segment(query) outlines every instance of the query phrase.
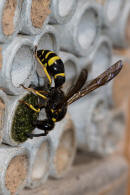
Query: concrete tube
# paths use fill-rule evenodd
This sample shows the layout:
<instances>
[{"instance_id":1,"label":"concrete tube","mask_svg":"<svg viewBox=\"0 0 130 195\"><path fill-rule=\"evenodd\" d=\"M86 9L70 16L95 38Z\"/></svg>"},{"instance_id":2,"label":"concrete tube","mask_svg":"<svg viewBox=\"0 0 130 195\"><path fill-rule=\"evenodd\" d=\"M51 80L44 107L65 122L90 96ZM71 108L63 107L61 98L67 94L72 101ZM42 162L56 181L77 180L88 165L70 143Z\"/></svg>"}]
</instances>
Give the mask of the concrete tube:
<instances>
[{"instance_id":1,"label":"concrete tube","mask_svg":"<svg viewBox=\"0 0 130 195\"><path fill-rule=\"evenodd\" d=\"M3 145L0 148L0 187L0 194L4 194L8 195L15 194L19 191L21 191L25 185L27 176L28 174L28 154L26 150L20 147L20 148L11 147Z\"/></svg>"},{"instance_id":2,"label":"concrete tube","mask_svg":"<svg viewBox=\"0 0 130 195\"><path fill-rule=\"evenodd\" d=\"M97 155L104 156L115 151L120 141L124 131L123 129L124 127L124 117L122 113L118 111L115 114L115 111L110 108L105 98L104 94L99 93L101 94L90 95L74 105L70 106L69 109L71 116L76 128L77 141L78 147L80 150L96 154Z\"/></svg>"},{"instance_id":3,"label":"concrete tube","mask_svg":"<svg viewBox=\"0 0 130 195\"><path fill-rule=\"evenodd\" d=\"M41 33L45 25L47 24L48 20L48 16L50 12L49 5L50 1L46 0L41 0L37 1L33 0L24 0L23 2L21 16L22 23L22 27L21 32L24 34L35 35Z\"/></svg>"},{"instance_id":4,"label":"concrete tube","mask_svg":"<svg viewBox=\"0 0 130 195\"><path fill-rule=\"evenodd\" d=\"M9 94L17 95L23 93L23 88L19 85L22 84L26 86L28 86L31 84L31 80L34 74L36 68L35 66L33 54L32 49L33 46L32 41L25 37L18 36L8 45L4 45L2 49L2 65L0 73L0 87L3 88Z\"/></svg>"},{"instance_id":5,"label":"concrete tube","mask_svg":"<svg viewBox=\"0 0 130 195\"><path fill-rule=\"evenodd\" d=\"M31 140L30 139L22 145L29 151L29 174L27 180L26 187L30 188L34 188L38 186L44 184L47 179L49 174L51 159L51 143L47 135L46 137L42 137L34 138ZM38 131L37 129L36 132Z\"/></svg>"},{"instance_id":6,"label":"concrete tube","mask_svg":"<svg viewBox=\"0 0 130 195\"><path fill-rule=\"evenodd\" d=\"M58 23L60 24L67 23L72 17L76 9L77 5L77 0L65 0L67 1L61 0L51 0L51 2L50 6L51 12L49 18L49 22L50 24L54 24Z\"/></svg>"},{"instance_id":7,"label":"concrete tube","mask_svg":"<svg viewBox=\"0 0 130 195\"><path fill-rule=\"evenodd\" d=\"M76 147L76 143L75 130L72 122L69 116L66 116L62 121L57 124L56 125L55 129L49 134L52 144L52 153L53 158L52 159L52 163L50 172L50 176L54 178L59 178L63 177L67 173L71 166L74 158L75 157Z\"/></svg>"},{"instance_id":8,"label":"concrete tube","mask_svg":"<svg viewBox=\"0 0 130 195\"><path fill-rule=\"evenodd\" d=\"M130 34L129 30L130 18L130 5L129 1L125 0L126 1L120 1L122 0L115 1L109 0L106 4L104 8L105 9L105 13L107 13L106 18L107 18L108 28L108 33L112 40L115 47L129 47L130 45ZM111 9L112 7L113 9L113 10Z\"/></svg>"},{"instance_id":9,"label":"concrete tube","mask_svg":"<svg viewBox=\"0 0 130 195\"><path fill-rule=\"evenodd\" d=\"M111 39L104 35L102 35L98 40L92 53L91 54L91 62L92 66L90 71L89 74L89 78L91 79L95 78L109 68L112 64L112 44ZM98 91L99 93L103 93L107 94L107 97L106 97L109 103L112 104L113 100L112 99L112 89L113 81L112 81L106 85L106 86L99 89L99 90L96 90L96 94L97 92Z\"/></svg>"},{"instance_id":10,"label":"concrete tube","mask_svg":"<svg viewBox=\"0 0 130 195\"><path fill-rule=\"evenodd\" d=\"M104 6L107 22L108 23L110 23L111 24L115 22L119 19L120 13L121 13L123 8L126 1L126 0L125 1L121 0L117 0L115 1L111 0L107 0L107 2L106 0Z\"/></svg>"},{"instance_id":11,"label":"concrete tube","mask_svg":"<svg viewBox=\"0 0 130 195\"><path fill-rule=\"evenodd\" d=\"M100 33L101 19L100 10L100 6L93 1L79 1L78 4L77 9L74 15L70 21L66 24L62 26L58 26L57 28L59 28L59 34L61 37L60 44L61 42L61 49L65 51L68 51L78 56L84 56L89 55ZM64 40L63 38L64 36Z\"/></svg>"},{"instance_id":12,"label":"concrete tube","mask_svg":"<svg viewBox=\"0 0 130 195\"><path fill-rule=\"evenodd\" d=\"M0 41L1 43L6 42L14 38L18 32L19 32L21 27L20 18L20 14L21 10L22 2L21 0L11 0L5 1L7 0L1 0L0 3ZM8 17L9 16L11 17Z\"/></svg>"},{"instance_id":13,"label":"concrete tube","mask_svg":"<svg viewBox=\"0 0 130 195\"><path fill-rule=\"evenodd\" d=\"M26 102L30 103L35 107L37 104L37 96L33 95L34 94L29 94L26 92L25 91L22 95L18 96L7 96L7 99L5 107L5 114L3 132L3 142L9 145L16 146L26 141L27 139L26 133L31 133L34 129L33 124L32 126L32 121L37 119L38 115L38 113L36 113L25 105L19 102L19 100L23 100Z\"/></svg>"}]
</instances>

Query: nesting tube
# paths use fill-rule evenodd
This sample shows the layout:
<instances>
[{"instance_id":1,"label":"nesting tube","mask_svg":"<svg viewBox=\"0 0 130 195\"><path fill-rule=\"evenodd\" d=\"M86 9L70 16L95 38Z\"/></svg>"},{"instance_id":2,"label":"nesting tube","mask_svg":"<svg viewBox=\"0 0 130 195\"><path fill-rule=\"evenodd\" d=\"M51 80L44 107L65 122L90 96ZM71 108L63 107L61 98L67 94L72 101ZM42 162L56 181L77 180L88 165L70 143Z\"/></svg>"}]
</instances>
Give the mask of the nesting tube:
<instances>
[{"instance_id":1,"label":"nesting tube","mask_svg":"<svg viewBox=\"0 0 130 195\"><path fill-rule=\"evenodd\" d=\"M50 10L49 7L50 1L48 0L41 0L37 1L33 0L24 0L22 6L21 19L22 23L22 27L21 32L24 34L35 35L41 33L45 25L48 21L48 17L46 17L50 14Z\"/></svg>"},{"instance_id":2,"label":"nesting tube","mask_svg":"<svg viewBox=\"0 0 130 195\"><path fill-rule=\"evenodd\" d=\"M106 23L109 23L107 24L111 23L111 24L118 21L120 17L120 15L122 12L122 10L124 6L124 1L120 0L115 1L111 0L107 0L106 2L105 0L104 7L105 11ZM126 2L126 0L125 0L125 4Z\"/></svg>"},{"instance_id":3,"label":"nesting tube","mask_svg":"<svg viewBox=\"0 0 130 195\"><path fill-rule=\"evenodd\" d=\"M66 116L61 122L57 123L55 129L49 134L52 144L52 163L51 165L50 176L54 178L59 178L63 177L67 173L71 166L75 156L76 148L76 143L75 130L72 122L69 116Z\"/></svg>"},{"instance_id":4,"label":"nesting tube","mask_svg":"<svg viewBox=\"0 0 130 195\"><path fill-rule=\"evenodd\" d=\"M32 123L33 121L37 120L38 114L29 108L24 104L21 102L19 101L23 101L23 100L28 103L33 105L34 107L37 105L38 97L35 95L31 93L27 93L25 90L22 95L16 96L6 96L5 112L4 123L2 131L3 132L2 141L7 144L9 145L16 146L20 144L21 143L25 142L28 138L26 134L27 133L32 133L32 132L34 129L34 127Z\"/></svg>"},{"instance_id":5,"label":"nesting tube","mask_svg":"<svg viewBox=\"0 0 130 195\"><path fill-rule=\"evenodd\" d=\"M51 24L55 24L59 23L60 24L67 23L72 17L76 9L77 5L77 0L65 0L67 1L61 0L51 0L51 2L50 6L51 12L49 16L49 23Z\"/></svg>"},{"instance_id":6,"label":"nesting tube","mask_svg":"<svg viewBox=\"0 0 130 195\"><path fill-rule=\"evenodd\" d=\"M22 84L26 86L29 86L31 83L32 78L34 74L36 68L33 54L32 49L33 46L32 41L27 38L20 37L16 37L9 45L4 45L2 48L2 53L1 58L2 56L2 61L0 73L0 87L2 88L9 94L17 95L23 93L23 90L21 86L20 85Z\"/></svg>"},{"instance_id":7,"label":"nesting tube","mask_svg":"<svg viewBox=\"0 0 130 195\"><path fill-rule=\"evenodd\" d=\"M76 11L74 15L70 21L66 24L62 26L57 26L58 29L59 27L59 34L61 37L60 43L61 45L61 50L67 51L72 53L78 56L85 56L89 54L91 52L94 45L100 33L101 19L99 5L93 1L79 1L77 7ZM64 40L63 38L64 36Z\"/></svg>"},{"instance_id":8,"label":"nesting tube","mask_svg":"<svg viewBox=\"0 0 130 195\"><path fill-rule=\"evenodd\" d=\"M23 148L24 147L28 150L29 154L29 173L27 178L26 187L30 188L34 188L42 184L46 181L48 177L51 164L51 143L48 137L47 136L45 137L32 138L34 139L30 140L30 139L26 142L23 144ZM37 130L36 131L37 133Z\"/></svg>"},{"instance_id":9,"label":"nesting tube","mask_svg":"<svg viewBox=\"0 0 130 195\"><path fill-rule=\"evenodd\" d=\"M106 4L104 9L105 9L106 16L108 25L108 29L107 31L112 40L115 47L126 47L130 46L130 32L129 28L130 24L130 5L129 1L126 0L125 2L120 0L116 1L109 0Z\"/></svg>"},{"instance_id":10,"label":"nesting tube","mask_svg":"<svg viewBox=\"0 0 130 195\"><path fill-rule=\"evenodd\" d=\"M22 2L21 0L11 0L5 1L7 0L1 0L0 3L0 41L1 43L9 41L11 39L13 39L20 30L21 26L20 19L21 6Z\"/></svg>"},{"instance_id":11,"label":"nesting tube","mask_svg":"<svg viewBox=\"0 0 130 195\"><path fill-rule=\"evenodd\" d=\"M23 189L24 185L25 187L26 180L28 173L28 154L26 150L20 147L20 148L11 147L3 145L0 148L0 194L4 194L8 195L15 194Z\"/></svg>"},{"instance_id":12,"label":"nesting tube","mask_svg":"<svg viewBox=\"0 0 130 195\"><path fill-rule=\"evenodd\" d=\"M65 93L68 89L69 88L71 87L72 83L76 80L77 76L80 71L80 68L77 63L78 59L77 57L70 53L66 52L63 52L61 51L60 50L59 55L61 58L64 64L65 72L66 81L63 86L63 90Z\"/></svg>"},{"instance_id":13,"label":"nesting tube","mask_svg":"<svg viewBox=\"0 0 130 195\"><path fill-rule=\"evenodd\" d=\"M113 110L110 109L105 98L106 97L101 94L94 94L96 95L91 95L87 98L78 103L73 106L73 105L69 108L72 118L76 128L77 142L78 148L83 151L94 153L98 155L103 156L116 150L116 147L120 141L121 137L123 134L123 132L124 118L122 113L118 112L115 114ZM114 120L115 117L115 122Z\"/></svg>"},{"instance_id":14,"label":"nesting tube","mask_svg":"<svg viewBox=\"0 0 130 195\"><path fill-rule=\"evenodd\" d=\"M68 81L74 79L74 78L79 72L79 67L77 63L78 59L77 57L70 53L64 52L61 51L59 54L59 55L64 63L66 76L66 80Z\"/></svg>"},{"instance_id":15,"label":"nesting tube","mask_svg":"<svg viewBox=\"0 0 130 195\"><path fill-rule=\"evenodd\" d=\"M103 35L101 36L100 36L94 49L93 48L93 52L91 54L92 64L92 68L91 72L92 78L96 77L103 72L109 67L111 66L112 60L112 45L111 41L107 36Z\"/></svg>"},{"instance_id":16,"label":"nesting tube","mask_svg":"<svg viewBox=\"0 0 130 195\"><path fill-rule=\"evenodd\" d=\"M109 37L108 37L104 35L100 36L94 49L93 48L93 52L91 54L91 69L89 73L89 78L92 79L96 78L99 75L109 68L112 64L112 43ZM103 93L107 94L108 97L107 98L110 104L111 103L113 102L112 97L112 89L113 81L112 81L104 87L99 89L99 93ZM97 94L97 89L96 92Z\"/></svg>"}]
</instances>

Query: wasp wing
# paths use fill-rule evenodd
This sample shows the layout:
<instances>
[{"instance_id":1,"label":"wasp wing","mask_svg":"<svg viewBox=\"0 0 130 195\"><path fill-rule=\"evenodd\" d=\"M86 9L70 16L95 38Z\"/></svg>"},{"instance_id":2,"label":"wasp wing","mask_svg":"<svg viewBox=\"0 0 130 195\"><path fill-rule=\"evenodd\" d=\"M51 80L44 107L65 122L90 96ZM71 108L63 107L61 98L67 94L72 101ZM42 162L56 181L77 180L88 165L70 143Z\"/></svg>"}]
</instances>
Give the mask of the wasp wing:
<instances>
[{"instance_id":1,"label":"wasp wing","mask_svg":"<svg viewBox=\"0 0 130 195\"><path fill-rule=\"evenodd\" d=\"M65 101L67 101L69 99L82 88L86 81L88 76L88 72L87 69L82 69L82 70L76 82L69 90L66 95Z\"/></svg>"},{"instance_id":2,"label":"wasp wing","mask_svg":"<svg viewBox=\"0 0 130 195\"><path fill-rule=\"evenodd\" d=\"M64 103L66 104L68 100L82 88L86 81L88 76L88 72L87 69L82 69L82 70L75 84L70 88L65 97L61 102L62 103L58 104L57 109L61 107Z\"/></svg>"},{"instance_id":3,"label":"wasp wing","mask_svg":"<svg viewBox=\"0 0 130 195\"><path fill-rule=\"evenodd\" d=\"M121 60L117 62L109 68L107 70L101 74L96 78L89 82L89 83L86 87L82 89L78 92L73 95L69 100L68 98L67 104L71 104L79 99L84 96L98 88L104 85L114 78L121 70L123 65Z\"/></svg>"}]
</instances>

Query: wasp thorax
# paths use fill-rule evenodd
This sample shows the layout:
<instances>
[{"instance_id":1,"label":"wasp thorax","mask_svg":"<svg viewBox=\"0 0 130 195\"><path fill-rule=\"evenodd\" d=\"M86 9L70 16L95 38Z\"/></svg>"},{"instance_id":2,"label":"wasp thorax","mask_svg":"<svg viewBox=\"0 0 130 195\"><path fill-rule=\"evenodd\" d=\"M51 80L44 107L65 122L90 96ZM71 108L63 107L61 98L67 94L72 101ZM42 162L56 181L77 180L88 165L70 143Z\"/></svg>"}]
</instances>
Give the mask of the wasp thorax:
<instances>
[{"instance_id":1,"label":"wasp thorax","mask_svg":"<svg viewBox=\"0 0 130 195\"><path fill-rule=\"evenodd\" d=\"M65 115L67 110L67 105L66 103L62 103L65 97L64 93L61 89L57 88L59 89L55 88L51 88L50 93L50 95L48 103L46 110L47 116L53 120L54 122L59 121L64 118Z\"/></svg>"}]
</instances>

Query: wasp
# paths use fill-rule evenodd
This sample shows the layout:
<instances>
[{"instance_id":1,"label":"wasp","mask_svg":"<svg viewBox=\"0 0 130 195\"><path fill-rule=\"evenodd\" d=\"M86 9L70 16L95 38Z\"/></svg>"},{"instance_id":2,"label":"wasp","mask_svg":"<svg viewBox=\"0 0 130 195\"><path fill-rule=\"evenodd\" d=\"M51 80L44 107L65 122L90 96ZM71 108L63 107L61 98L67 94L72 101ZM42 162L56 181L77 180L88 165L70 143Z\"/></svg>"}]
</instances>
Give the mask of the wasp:
<instances>
[{"instance_id":1,"label":"wasp","mask_svg":"<svg viewBox=\"0 0 130 195\"><path fill-rule=\"evenodd\" d=\"M34 53L37 60L41 65L48 79L50 86L52 82L51 76L52 78L53 76L55 84L55 88L57 88L63 85L65 81L65 74L64 65L60 57L52 51L48 50L37 50L37 46L35 46L35 50Z\"/></svg>"},{"instance_id":2,"label":"wasp","mask_svg":"<svg viewBox=\"0 0 130 195\"><path fill-rule=\"evenodd\" d=\"M35 112L40 112L44 107L46 114L47 118L44 120L38 120L38 119L32 122L34 128L37 128L44 131L43 133L35 134L29 133L25 136L32 139L33 137L46 136L54 127L56 122L61 121L65 116L67 111L67 107L74 102L81 98L85 96L96 89L104 85L113 79L121 70L123 66L123 64L121 60L117 62L113 65L110 67L104 72L94 79L88 82L85 81L87 81L88 73L87 69L82 69L82 70L77 80L74 85L70 87L66 94L62 91L62 86L65 80L65 75L60 75L65 73L64 72L64 66L61 62L59 58L53 52L51 53L47 50L38 50L35 54L39 62L42 66L46 74L46 75L50 74L48 78L52 76L54 76L55 86L51 88L51 81L50 83L50 87L45 91L32 88L27 88L23 86L22 87L32 93L38 96L38 102L36 107L24 101L20 101L25 104L31 109ZM43 64L47 64L45 66L45 68ZM51 63L48 61L51 60ZM61 63L61 68L60 66Z\"/></svg>"}]
</instances>

